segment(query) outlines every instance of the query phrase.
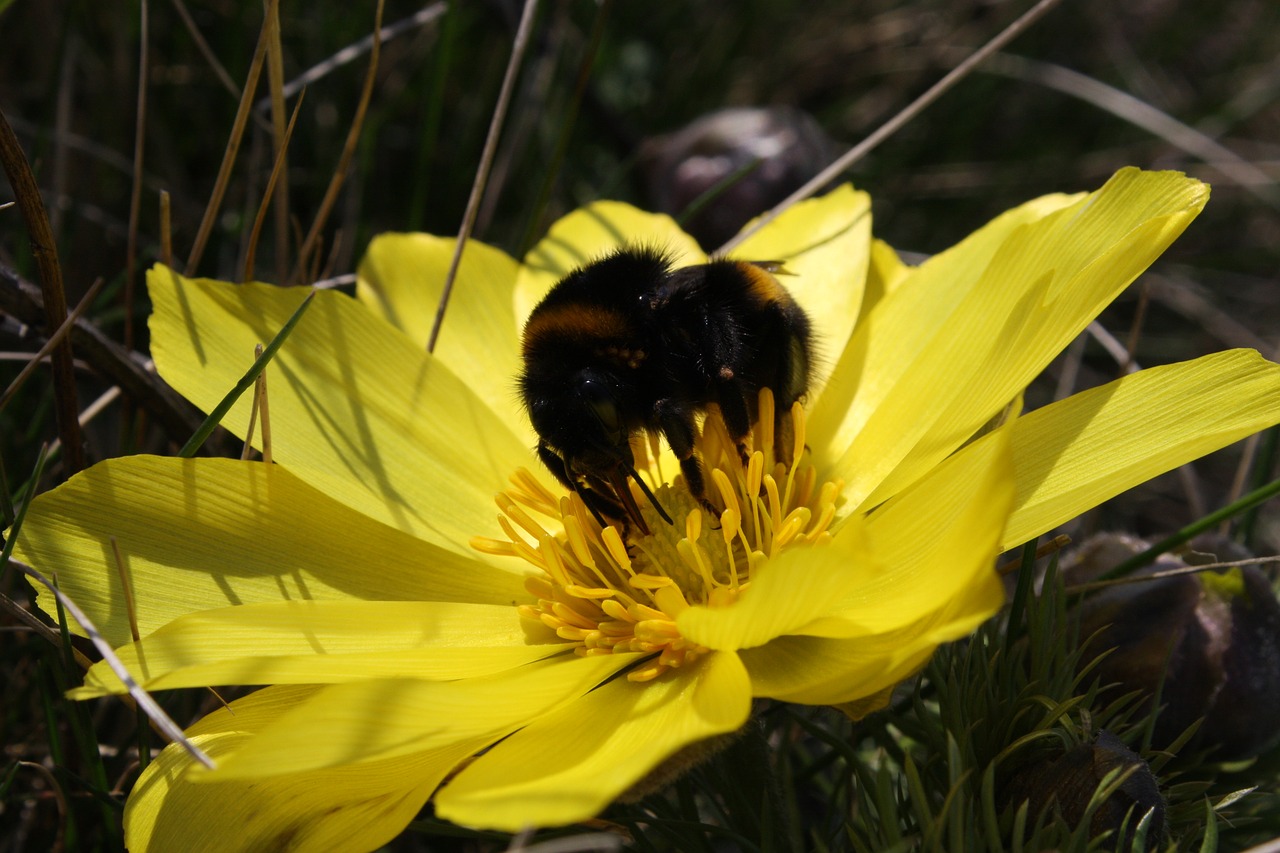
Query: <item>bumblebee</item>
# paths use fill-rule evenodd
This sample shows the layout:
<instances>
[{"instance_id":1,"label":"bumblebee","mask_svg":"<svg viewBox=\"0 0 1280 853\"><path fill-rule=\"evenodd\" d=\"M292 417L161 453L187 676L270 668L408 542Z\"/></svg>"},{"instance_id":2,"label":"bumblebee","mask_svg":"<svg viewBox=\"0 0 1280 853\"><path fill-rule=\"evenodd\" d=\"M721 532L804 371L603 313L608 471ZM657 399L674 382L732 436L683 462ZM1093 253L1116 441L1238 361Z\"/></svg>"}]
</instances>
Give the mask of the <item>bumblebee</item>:
<instances>
[{"instance_id":1,"label":"bumblebee","mask_svg":"<svg viewBox=\"0 0 1280 853\"><path fill-rule=\"evenodd\" d=\"M667 524L673 521L637 472L629 439L640 432L661 433L677 456L690 492L705 504L705 478L695 451L699 417L714 402L745 460L745 439L757 418L758 390L766 386L774 392L778 419L806 392L810 381L811 328L808 317L774 276L780 263L721 260L673 270L670 257L655 249L630 247L590 262L559 281L530 314L523 333L520 393L538 438L537 456L565 487L580 494L597 519L629 520L644 534L650 533L626 480L633 479Z\"/></svg>"}]
</instances>

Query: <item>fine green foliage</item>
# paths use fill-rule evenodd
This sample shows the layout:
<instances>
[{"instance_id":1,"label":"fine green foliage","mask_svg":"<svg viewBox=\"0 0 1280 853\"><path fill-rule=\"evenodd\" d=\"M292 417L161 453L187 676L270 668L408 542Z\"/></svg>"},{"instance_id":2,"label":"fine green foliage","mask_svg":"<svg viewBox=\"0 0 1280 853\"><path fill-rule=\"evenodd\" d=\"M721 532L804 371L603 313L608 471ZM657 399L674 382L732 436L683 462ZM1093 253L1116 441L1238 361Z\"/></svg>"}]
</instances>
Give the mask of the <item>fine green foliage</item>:
<instances>
[{"instance_id":1,"label":"fine green foliage","mask_svg":"<svg viewBox=\"0 0 1280 853\"><path fill-rule=\"evenodd\" d=\"M1275 797L1260 790L1239 791L1241 769L1212 764L1204 752L1182 753L1183 738L1163 751L1142 751L1167 802L1163 831L1152 827L1152 817L1133 811L1112 833L1092 834L1088 821L1133 774L1132 768L1101 775L1078 825L1065 821L1055 809L1035 810L1021 797L1028 768L1091 740L1104 728L1139 750L1149 730L1150 716L1134 713L1135 695L1103 696L1075 642L1077 626L1054 563L1042 575L1042 591L1029 597L1023 620L1011 627L1005 617L990 621L969 640L942 648L914 683L899 688L891 707L854 724L832 711L777 704L765 706L744 735L665 792L633 806L617 806L603 816L628 828L640 850L710 850L718 840L743 850L925 851L1148 850L1175 851L1239 850L1275 836ZM436 829L424 824L418 828L435 838Z\"/></svg>"}]
</instances>

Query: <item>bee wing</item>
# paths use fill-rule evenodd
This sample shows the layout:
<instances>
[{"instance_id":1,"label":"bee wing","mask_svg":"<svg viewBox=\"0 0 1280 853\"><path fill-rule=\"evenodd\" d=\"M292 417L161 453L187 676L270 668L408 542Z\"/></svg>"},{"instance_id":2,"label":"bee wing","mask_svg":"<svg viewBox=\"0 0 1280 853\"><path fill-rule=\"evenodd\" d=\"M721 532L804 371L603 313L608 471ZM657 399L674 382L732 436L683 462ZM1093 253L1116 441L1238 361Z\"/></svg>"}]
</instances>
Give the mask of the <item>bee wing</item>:
<instances>
[{"instance_id":1,"label":"bee wing","mask_svg":"<svg viewBox=\"0 0 1280 853\"><path fill-rule=\"evenodd\" d=\"M780 260L753 260L744 262L775 275L785 275L792 276L796 274L785 268L785 262Z\"/></svg>"}]
</instances>

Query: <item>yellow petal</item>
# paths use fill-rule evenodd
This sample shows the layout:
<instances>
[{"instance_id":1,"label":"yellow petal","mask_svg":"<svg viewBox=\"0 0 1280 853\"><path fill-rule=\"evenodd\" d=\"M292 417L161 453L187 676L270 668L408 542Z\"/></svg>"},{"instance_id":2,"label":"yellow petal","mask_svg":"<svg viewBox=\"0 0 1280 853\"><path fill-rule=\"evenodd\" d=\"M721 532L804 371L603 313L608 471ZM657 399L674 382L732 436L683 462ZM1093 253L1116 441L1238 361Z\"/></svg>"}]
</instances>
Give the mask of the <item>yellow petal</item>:
<instances>
[{"instance_id":1,"label":"yellow petal","mask_svg":"<svg viewBox=\"0 0 1280 853\"><path fill-rule=\"evenodd\" d=\"M780 637L767 645L741 652L755 695L804 704L843 704L872 696L898 683L918 670L928 659L937 644L919 642L920 638L908 630L849 639L805 636Z\"/></svg>"},{"instance_id":2,"label":"yellow petal","mask_svg":"<svg viewBox=\"0 0 1280 853\"><path fill-rule=\"evenodd\" d=\"M539 718L477 759L439 792L434 800L438 815L460 824L514 831L529 826L554 826L591 818L679 749L703 739L739 729L748 719L751 693L746 674L736 653L715 652L684 670L670 671L653 682L639 684L617 678L578 700Z\"/></svg>"},{"instance_id":3,"label":"yellow petal","mask_svg":"<svg viewBox=\"0 0 1280 853\"><path fill-rule=\"evenodd\" d=\"M800 703L844 705L876 696L921 669L939 644L964 637L998 610L1004 599L1003 587L993 565L999 539L1013 499L1012 426L1007 425L947 460L931 476L872 513L866 527L878 570L832 608L841 611L806 627L805 636L784 636L741 653L756 695Z\"/></svg>"},{"instance_id":4,"label":"yellow petal","mask_svg":"<svg viewBox=\"0 0 1280 853\"><path fill-rule=\"evenodd\" d=\"M959 342L960 353L983 355L947 377L951 399L937 395L933 405L950 404L910 453L868 500L873 505L914 480L965 441L990 417L1034 379L1067 344L1180 235L1207 203L1209 187L1175 172L1148 173L1125 168L1090 196L1009 237L982 276L983 287L1016 293L1028 282L1038 282L1015 300L990 300L979 293L956 313L953 322L967 330L983 317L1009 315L1004 323Z\"/></svg>"},{"instance_id":5,"label":"yellow petal","mask_svg":"<svg viewBox=\"0 0 1280 853\"><path fill-rule=\"evenodd\" d=\"M1280 368L1251 350L1230 350L1182 363L1148 369L1034 411L1014 422L1013 449L1017 486L1014 510L1003 538L1002 548L1013 548L1131 487L1280 421Z\"/></svg>"},{"instance_id":6,"label":"yellow petal","mask_svg":"<svg viewBox=\"0 0 1280 853\"><path fill-rule=\"evenodd\" d=\"M993 564L1014 499L1015 481L1010 440L1013 427L1006 425L992 434L990 440L966 447L938 466L929 475L872 513L866 525L874 567L831 610L831 615L807 627L802 633L824 636L847 637L898 630L927 619L944 603L960 599L966 590L984 586L998 593L983 598L985 610L970 614L978 623L994 613L1003 601ZM954 613L946 617L947 622L969 617Z\"/></svg>"},{"instance_id":7,"label":"yellow petal","mask_svg":"<svg viewBox=\"0 0 1280 853\"><path fill-rule=\"evenodd\" d=\"M143 772L126 804L124 820L126 846L133 852L287 850L295 851L372 850L394 838L420 810L435 786L465 755L424 754L251 781L215 781L217 776L194 766L187 754L171 744ZM199 746L215 759L254 740L256 734L289 708L311 695L312 688L289 687L264 689L211 714L188 731ZM204 776L198 784L191 779Z\"/></svg>"},{"instance_id":8,"label":"yellow petal","mask_svg":"<svg viewBox=\"0 0 1280 853\"><path fill-rule=\"evenodd\" d=\"M906 280L912 271L899 257L895 250L884 241L879 239L873 239L871 243L867 280L860 312L865 317L877 304Z\"/></svg>"},{"instance_id":9,"label":"yellow petal","mask_svg":"<svg viewBox=\"0 0 1280 853\"><path fill-rule=\"evenodd\" d=\"M377 678L411 678L441 680L488 675L564 652L565 647L546 626L520 619L512 606L431 602L349 601L294 601L244 605L196 613L176 619L137 643L118 650L120 661L142 686L150 691L192 686L330 683ZM87 672L84 687L72 691L73 698L82 699L126 689L103 661Z\"/></svg>"},{"instance_id":10,"label":"yellow petal","mask_svg":"<svg viewBox=\"0 0 1280 853\"><path fill-rule=\"evenodd\" d=\"M763 646L741 652L756 695L795 703L844 705L873 697L920 671L940 644L966 637L1003 605L1003 587L994 571L986 571L950 600L940 600L934 612L923 614L912 625L893 631L849 638L806 636L783 636Z\"/></svg>"},{"instance_id":11,"label":"yellow petal","mask_svg":"<svg viewBox=\"0 0 1280 853\"><path fill-rule=\"evenodd\" d=\"M714 649L733 650L759 646L778 636L791 633L809 633L806 626L831 613L833 605L849 596L875 572L862 518L853 518L848 521L830 543L821 546L789 549L755 570L751 583L731 605L720 607L696 605L683 610L676 619L681 635L698 644Z\"/></svg>"},{"instance_id":12,"label":"yellow petal","mask_svg":"<svg viewBox=\"0 0 1280 853\"><path fill-rule=\"evenodd\" d=\"M343 765L383 761L429 751L451 749L461 743L487 746L553 708L576 704L582 696L639 656L617 655L584 658L571 655L494 676L431 683L414 679L381 679L326 686L264 726L258 739L219 761L218 770L205 778L259 778L291 773L313 772Z\"/></svg>"},{"instance_id":13,"label":"yellow petal","mask_svg":"<svg viewBox=\"0 0 1280 853\"><path fill-rule=\"evenodd\" d=\"M519 368L518 329L514 314L513 292L518 268L517 262L500 250L474 240L465 247L434 354L496 412L511 412L515 377ZM435 317L440 297L457 240L420 233L390 233L377 236L371 243L358 269L357 297L377 314L404 331L417 347L425 348Z\"/></svg>"},{"instance_id":14,"label":"yellow petal","mask_svg":"<svg viewBox=\"0 0 1280 853\"><path fill-rule=\"evenodd\" d=\"M706 256L694 239L683 232L669 216L645 212L621 202L599 201L571 213L557 221L542 240L526 255L518 277L516 289L516 316L520 329L532 310L554 284L573 270L624 245L656 247L670 253L676 267L705 263Z\"/></svg>"},{"instance_id":15,"label":"yellow petal","mask_svg":"<svg viewBox=\"0 0 1280 853\"><path fill-rule=\"evenodd\" d=\"M819 198L807 200L790 208L776 220L746 240L732 252L732 257L748 261L783 260L787 274L778 278L806 311L812 323L818 354L827 356L817 358L812 392L816 394L826 380L836 356L849 337L858 316L867 274L871 235L871 209L869 196L846 184Z\"/></svg>"},{"instance_id":16,"label":"yellow petal","mask_svg":"<svg viewBox=\"0 0 1280 853\"><path fill-rule=\"evenodd\" d=\"M492 497L515 468L530 461L529 449L507 424L519 416L514 401L506 412L495 413L439 361L429 357L413 341L343 294L322 292L267 370L275 460L312 486L372 518L465 555L470 537L494 529ZM147 274L154 309L150 322L153 355L162 377L206 412L216 405L253 362L253 344L270 340L306 294L304 290L186 279L158 265ZM252 396L245 395L223 422L233 433L244 435Z\"/></svg>"},{"instance_id":17,"label":"yellow petal","mask_svg":"<svg viewBox=\"0 0 1280 853\"><path fill-rule=\"evenodd\" d=\"M692 606L676 617L681 634L699 645L720 649L748 649L787 634L848 637L892 631L918 624L921 635L929 630L931 615L972 586L1000 587L992 566L1015 491L1010 445L1011 428L1006 425L993 434L991 441L968 447L936 468L929 476L873 513L865 523L858 515L849 519L827 546L790 550L762 566L740 598L729 607ZM1002 596L988 597L987 609L971 615L979 622L992 614L1002 601Z\"/></svg>"},{"instance_id":18,"label":"yellow petal","mask_svg":"<svg viewBox=\"0 0 1280 853\"><path fill-rule=\"evenodd\" d=\"M223 459L180 459L140 456L106 460L33 501L15 550L19 559L57 577L60 585L85 611L114 646L131 641L126 604L110 539L115 538L132 589L138 625L143 636L184 614L251 602L312 599L435 600L504 604L527 598L519 575L434 546L364 517L307 485L280 466ZM42 590L38 604L49 613L56 612L50 595Z\"/></svg>"},{"instance_id":19,"label":"yellow petal","mask_svg":"<svg viewBox=\"0 0 1280 853\"><path fill-rule=\"evenodd\" d=\"M858 330L850 348L856 363L841 365L858 384L848 415L835 414L834 473L845 478L852 505L874 505L905 487L955 449L1016 394L1076 334L1186 227L1207 200L1207 187L1176 173L1147 173L1124 169L1099 191L1037 219L1007 214L952 251L931 259L877 306Z\"/></svg>"},{"instance_id":20,"label":"yellow petal","mask_svg":"<svg viewBox=\"0 0 1280 853\"><path fill-rule=\"evenodd\" d=\"M891 702L894 690L890 687L864 698L838 704L836 707L852 721L856 722L875 712L886 708Z\"/></svg>"},{"instance_id":21,"label":"yellow petal","mask_svg":"<svg viewBox=\"0 0 1280 853\"><path fill-rule=\"evenodd\" d=\"M878 298L864 310L822 394L815 401L809 416L808 434L818 458L840 459L890 396L904 388L904 379L920 356L919 350L943 331L960 304L978 284L976 271L983 270L1010 234L1083 197L1052 195L1030 201L1001 215L953 247L929 259L923 266L907 270L895 265L883 250L875 256L893 278L892 298ZM970 270L968 279L953 280L955 269Z\"/></svg>"}]
</instances>

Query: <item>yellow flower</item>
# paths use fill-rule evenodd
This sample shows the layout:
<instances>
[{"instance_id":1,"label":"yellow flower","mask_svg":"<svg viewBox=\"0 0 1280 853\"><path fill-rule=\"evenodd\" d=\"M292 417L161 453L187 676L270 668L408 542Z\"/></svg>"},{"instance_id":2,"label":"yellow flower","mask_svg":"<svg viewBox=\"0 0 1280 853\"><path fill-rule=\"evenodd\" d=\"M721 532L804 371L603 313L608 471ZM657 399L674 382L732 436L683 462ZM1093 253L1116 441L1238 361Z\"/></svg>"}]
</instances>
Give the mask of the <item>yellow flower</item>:
<instances>
[{"instance_id":1,"label":"yellow flower","mask_svg":"<svg viewBox=\"0 0 1280 853\"><path fill-rule=\"evenodd\" d=\"M34 501L18 541L17 557L58 576L147 689L234 684L267 686L202 719L188 733L219 765L207 772L171 746L140 777L125 811L131 849L373 848L396 835L431 798L439 815L463 824L512 830L589 819L683 747L742 727L754 696L867 710L885 690L921 667L938 644L967 634L1003 602L993 558L1135 484L1280 420L1280 367L1240 350L1142 372L989 428L1047 363L1187 226L1207 201L1208 188L1181 175L1125 170L1093 194L1043 197L1010 211L916 269L871 237L868 197L846 188L799 206L746 242L737 257L786 261L788 287L814 320L823 362L807 411L796 411L796 464L775 464L767 435L748 469L720 450L713 419L701 445L720 520L707 519L682 493L670 458L654 453L647 472L678 522L622 543L538 466L515 389L521 321L560 275L625 240L668 246L683 265L705 256L669 219L602 202L562 219L521 264L485 244L470 243L435 357L423 349L453 241L417 234L379 237L362 265L357 299L323 292L269 368L274 465L223 459L121 458L102 463ZM160 266L150 271L153 355L164 378L206 411L217 403L305 296L302 290L185 279ZM142 641L133 645L110 540L118 543ZM121 693L119 680L98 664L76 696ZM243 436L250 408L243 400L223 423Z\"/></svg>"}]
</instances>

